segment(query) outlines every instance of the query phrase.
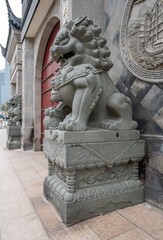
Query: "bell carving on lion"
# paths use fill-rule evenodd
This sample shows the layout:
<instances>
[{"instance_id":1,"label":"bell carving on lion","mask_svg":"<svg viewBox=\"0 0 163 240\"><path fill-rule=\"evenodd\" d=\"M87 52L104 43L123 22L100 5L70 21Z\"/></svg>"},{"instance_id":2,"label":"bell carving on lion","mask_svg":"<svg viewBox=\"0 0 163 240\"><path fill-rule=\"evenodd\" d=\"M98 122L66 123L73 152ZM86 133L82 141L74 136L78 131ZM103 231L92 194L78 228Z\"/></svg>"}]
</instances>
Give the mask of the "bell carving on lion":
<instances>
[{"instance_id":1,"label":"bell carving on lion","mask_svg":"<svg viewBox=\"0 0 163 240\"><path fill-rule=\"evenodd\" d=\"M94 25L92 20L87 17L80 17L67 23L60 29L50 50L51 56L53 60L60 63L61 68L60 70L51 81L52 90L51 95L51 102L60 102L55 108L51 107L45 110L45 116L44 123L45 129L58 129L64 131L84 131L88 128L99 128L111 130L122 130L137 129L137 123L132 120L132 107L131 100L127 97L120 93L113 83L108 73L113 65L110 59L110 52L106 44L106 40L101 35L101 28ZM71 113L71 117L69 118L65 117Z\"/></svg>"}]
</instances>

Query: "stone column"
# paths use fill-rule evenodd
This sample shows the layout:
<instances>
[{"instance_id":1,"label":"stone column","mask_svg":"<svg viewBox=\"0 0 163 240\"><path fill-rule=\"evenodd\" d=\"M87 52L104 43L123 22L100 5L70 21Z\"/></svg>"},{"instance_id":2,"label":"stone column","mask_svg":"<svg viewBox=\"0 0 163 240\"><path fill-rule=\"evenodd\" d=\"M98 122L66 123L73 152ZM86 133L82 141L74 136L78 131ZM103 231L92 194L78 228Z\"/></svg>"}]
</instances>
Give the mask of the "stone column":
<instances>
[{"instance_id":1,"label":"stone column","mask_svg":"<svg viewBox=\"0 0 163 240\"><path fill-rule=\"evenodd\" d=\"M72 19L74 19L78 17L79 16L87 16L91 19L93 20L94 24L100 26L104 31L104 0L85 0L79 1L81 0L72 0Z\"/></svg>"},{"instance_id":2,"label":"stone column","mask_svg":"<svg viewBox=\"0 0 163 240\"><path fill-rule=\"evenodd\" d=\"M22 94L22 48L21 44L18 44L16 48L16 58L17 60L16 65L17 69L16 74L16 93L18 94Z\"/></svg>"},{"instance_id":3,"label":"stone column","mask_svg":"<svg viewBox=\"0 0 163 240\"><path fill-rule=\"evenodd\" d=\"M17 73L16 84L16 93L21 94L22 94L22 71L18 71Z\"/></svg>"},{"instance_id":4,"label":"stone column","mask_svg":"<svg viewBox=\"0 0 163 240\"><path fill-rule=\"evenodd\" d=\"M33 46L33 39L31 38L25 38L23 43L22 60L23 58L22 67L22 135L21 144L23 149L26 150L32 149L33 145L33 87L34 65Z\"/></svg>"},{"instance_id":5,"label":"stone column","mask_svg":"<svg viewBox=\"0 0 163 240\"><path fill-rule=\"evenodd\" d=\"M16 93L16 84L12 84L11 82L10 94L11 92L11 97L13 97Z\"/></svg>"},{"instance_id":6,"label":"stone column","mask_svg":"<svg viewBox=\"0 0 163 240\"><path fill-rule=\"evenodd\" d=\"M67 21L74 19L80 16L87 16L93 20L94 22L94 24L99 25L102 29L103 32L104 28L104 0L82 0L84 1L76 0L63 0L65 1L61 1L61 25L62 25Z\"/></svg>"}]
</instances>

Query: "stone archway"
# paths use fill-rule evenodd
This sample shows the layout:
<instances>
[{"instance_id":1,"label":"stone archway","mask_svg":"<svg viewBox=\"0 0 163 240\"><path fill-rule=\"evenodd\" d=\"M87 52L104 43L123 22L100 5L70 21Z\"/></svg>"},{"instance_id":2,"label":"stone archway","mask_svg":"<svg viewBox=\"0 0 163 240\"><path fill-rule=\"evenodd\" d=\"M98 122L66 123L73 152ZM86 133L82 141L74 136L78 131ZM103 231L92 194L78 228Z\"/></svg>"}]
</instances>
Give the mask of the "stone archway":
<instances>
[{"instance_id":1,"label":"stone archway","mask_svg":"<svg viewBox=\"0 0 163 240\"><path fill-rule=\"evenodd\" d=\"M51 33L47 43L44 55L43 63L42 68L41 88L41 150L43 150L43 144L44 132L44 128L43 121L45 116L44 115L44 110L52 106L50 101L51 95L51 81L52 79L56 74L59 66L60 65L55 62L51 60L50 51L50 47L51 47L58 32L60 27L60 23L58 22L54 27ZM53 104L53 108L55 105L57 104Z\"/></svg>"},{"instance_id":2,"label":"stone archway","mask_svg":"<svg viewBox=\"0 0 163 240\"><path fill-rule=\"evenodd\" d=\"M54 17L49 20L49 21L46 25L46 26L42 34L38 49L36 63L35 71L34 96L34 151L40 151L41 149L41 89L42 69L44 57L44 54L46 49L49 38L54 28L59 21L60 20L56 17Z\"/></svg>"}]
</instances>

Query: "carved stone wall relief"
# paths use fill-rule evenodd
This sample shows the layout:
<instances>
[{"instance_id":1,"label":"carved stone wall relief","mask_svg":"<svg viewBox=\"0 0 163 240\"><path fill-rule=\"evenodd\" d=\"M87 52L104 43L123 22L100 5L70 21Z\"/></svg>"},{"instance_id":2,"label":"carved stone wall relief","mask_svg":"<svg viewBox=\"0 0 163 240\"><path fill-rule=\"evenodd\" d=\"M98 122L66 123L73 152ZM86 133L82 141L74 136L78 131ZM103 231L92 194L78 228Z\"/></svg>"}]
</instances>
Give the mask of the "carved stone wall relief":
<instances>
[{"instance_id":1,"label":"carved stone wall relief","mask_svg":"<svg viewBox=\"0 0 163 240\"><path fill-rule=\"evenodd\" d=\"M78 171L77 174L78 181L77 186L79 188L88 187L96 185L104 184L121 181L121 180L130 179L133 172L135 170L134 165L133 163L129 164L125 164L121 166L115 166L112 168L111 169L106 167L89 169L90 170L85 169L84 171Z\"/></svg>"},{"instance_id":2,"label":"carved stone wall relief","mask_svg":"<svg viewBox=\"0 0 163 240\"><path fill-rule=\"evenodd\" d=\"M121 46L121 52L123 60L130 72L137 77L137 78L146 82L155 83L163 83L163 0L128 0L126 5L122 22L121 31L121 38L120 42Z\"/></svg>"}]
</instances>

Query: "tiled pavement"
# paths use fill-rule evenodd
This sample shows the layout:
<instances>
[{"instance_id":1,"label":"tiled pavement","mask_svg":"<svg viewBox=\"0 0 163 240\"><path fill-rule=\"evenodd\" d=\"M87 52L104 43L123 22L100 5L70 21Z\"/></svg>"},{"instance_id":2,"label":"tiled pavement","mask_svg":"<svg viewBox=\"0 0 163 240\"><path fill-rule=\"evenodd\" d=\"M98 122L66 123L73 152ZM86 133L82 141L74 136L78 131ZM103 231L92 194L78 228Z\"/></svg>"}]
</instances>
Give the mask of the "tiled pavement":
<instances>
[{"instance_id":1,"label":"tiled pavement","mask_svg":"<svg viewBox=\"0 0 163 240\"><path fill-rule=\"evenodd\" d=\"M5 146L6 142L6 132L4 129L0 129L0 240L74 240L106 240L110 239L115 240L142 240L163 239L163 214L160 210L146 203L113 212L102 216L96 217L70 227L66 227L62 222L59 216L55 210L45 199L42 192L43 185L42 187L44 177L47 175L47 161L42 152L37 152L17 150L7 150Z\"/></svg>"}]
</instances>

